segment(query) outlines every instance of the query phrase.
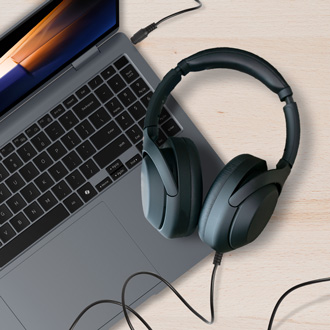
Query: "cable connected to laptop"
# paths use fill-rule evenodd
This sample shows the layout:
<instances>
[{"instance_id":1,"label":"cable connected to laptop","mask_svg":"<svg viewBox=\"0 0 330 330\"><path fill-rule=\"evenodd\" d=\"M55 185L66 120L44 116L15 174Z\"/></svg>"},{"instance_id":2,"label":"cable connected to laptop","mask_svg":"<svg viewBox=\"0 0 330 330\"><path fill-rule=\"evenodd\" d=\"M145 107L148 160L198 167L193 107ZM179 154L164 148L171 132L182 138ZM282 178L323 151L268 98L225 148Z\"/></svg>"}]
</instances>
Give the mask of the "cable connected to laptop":
<instances>
[{"instance_id":1,"label":"cable connected to laptop","mask_svg":"<svg viewBox=\"0 0 330 330\"><path fill-rule=\"evenodd\" d=\"M202 5L201 1L197 0L195 0L198 4L197 6L183 10L177 12L165 17L157 22L158 23L153 23L144 28L140 30L135 34L132 36L131 40L133 44L137 44L147 38L150 33L156 29L157 29L160 24L168 20L180 15L193 11L200 9Z\"/></svg>"},{"instance_id":2,"label":"cable connected to laptop","mask_svg":"<svg viewBox=\"0 0 330 330\"><path fill-rule=\"evenodd\" d=\"M126 306L125 297L126 289L129 282L134 278L141 275L146 275L154 277L158 279L166 285L181 301L189 310L201 320L207 324L213 324L214 320L214 286L216 274L217 270L221 263L223 254L215 253L213 261L214 266L211 277L210 290L210 307L211 317L210 321L205 318L193 308L173 286L169 282L159 275L154 273L148 272L139 272L135 273L128 277L124 284L122 288L121 302L113 300L100 300L93 303L86 307L79 315L73 323L69 329L70 330L74 330L77 325L81 319L89 310L95 306L102 304L114 304L122 307L125 318L128 325L131 330L135 330L130 320L128 312L129 311L135 315L144 325L148 330L152 330L149 324L144 320L142 316L133 309L127 305Z\"/></svg>"}]
</instances>

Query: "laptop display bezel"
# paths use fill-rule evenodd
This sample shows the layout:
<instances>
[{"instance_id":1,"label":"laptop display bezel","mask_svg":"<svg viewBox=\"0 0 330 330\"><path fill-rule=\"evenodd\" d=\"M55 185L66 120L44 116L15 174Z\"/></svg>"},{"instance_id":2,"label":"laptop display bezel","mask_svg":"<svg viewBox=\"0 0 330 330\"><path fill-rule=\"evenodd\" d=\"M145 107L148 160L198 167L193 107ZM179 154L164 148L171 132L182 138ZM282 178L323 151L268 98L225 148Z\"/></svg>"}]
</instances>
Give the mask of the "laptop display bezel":
<instances>
[{"instance_id":1,"label":"laptop display bezel","mask_svg":"<svg viewBox=\"0 0 330 330\"><path fill-rule=\"evenodd\" d=\"M35 13L18 23L17 26L13 28L3 35L0 39L0 57L5 54L35 26L64 0L52 0L39 8ZM40 83L33 87L26 93L19 98L9 106L0 112L0 121L7 117L5 115L26 98L55 76L65 68L76 60L88 50L99 43L102 40L110 34L115 31L119 28L119 0L115 0L116 4L116 24L98 38L96 39L81 51L60 67L55 71L49 75L42 81Z\"/></svg>"}]
</instances>

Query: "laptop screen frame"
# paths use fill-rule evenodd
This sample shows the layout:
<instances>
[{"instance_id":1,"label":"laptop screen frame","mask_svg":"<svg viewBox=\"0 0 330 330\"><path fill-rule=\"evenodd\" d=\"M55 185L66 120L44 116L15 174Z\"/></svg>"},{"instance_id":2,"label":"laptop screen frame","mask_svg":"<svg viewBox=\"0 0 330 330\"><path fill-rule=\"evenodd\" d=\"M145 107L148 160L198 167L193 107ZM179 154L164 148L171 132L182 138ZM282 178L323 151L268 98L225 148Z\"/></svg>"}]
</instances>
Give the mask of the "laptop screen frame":
<instances>
[{"instance_id":1,"label":"laptop screen frame","mask_svg":"<svg viewBox=\"0 0 330 330\"><path fill-rule=\"evenodd\" d=\"M42 5L34 12L31 15L24 19L11 29L0 37L0 57L4 55L47 15L60 4L63 0L53 0L47 2L43 5ZM119 0L115 0L116 4L116 24L95 40L73 57L48 76L42 81L27 92L15 101L9 106L0 112L0 122L7 117L6 114L21 102L58 74L60 72L75 61L87 51L96 45L101 41L119 28Z\"/></svg>"}]
</instances>

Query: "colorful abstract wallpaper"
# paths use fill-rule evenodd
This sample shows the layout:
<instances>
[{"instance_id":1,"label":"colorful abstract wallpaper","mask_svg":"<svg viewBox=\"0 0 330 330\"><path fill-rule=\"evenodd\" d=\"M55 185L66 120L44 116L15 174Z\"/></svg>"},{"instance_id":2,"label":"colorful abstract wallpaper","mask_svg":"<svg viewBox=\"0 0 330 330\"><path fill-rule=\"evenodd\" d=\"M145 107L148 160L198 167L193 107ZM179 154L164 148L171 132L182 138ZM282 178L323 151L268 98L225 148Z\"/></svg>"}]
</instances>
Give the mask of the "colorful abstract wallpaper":
<instances>
[{"instance_id":1,"label":"colorful abstract wallpaper","mask_svg":"<svg viewBox=\"0 0 330 330\"><path fill-rule=\"evenodd\" d=\"M116 23L116 0L63 0L58 6L2 57L0 59L0 113L36 86L43 81L80 52L113 27Z\"/></svg>"}]
</instances>

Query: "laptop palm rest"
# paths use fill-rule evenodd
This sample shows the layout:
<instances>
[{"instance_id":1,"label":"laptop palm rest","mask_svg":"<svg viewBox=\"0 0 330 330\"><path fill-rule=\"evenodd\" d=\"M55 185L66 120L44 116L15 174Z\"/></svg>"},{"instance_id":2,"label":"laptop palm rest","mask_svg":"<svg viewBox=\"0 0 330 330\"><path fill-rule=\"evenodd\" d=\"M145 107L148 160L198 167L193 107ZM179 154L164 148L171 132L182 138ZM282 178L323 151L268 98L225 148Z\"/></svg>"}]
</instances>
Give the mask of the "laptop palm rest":
<instances>
[{"instance_id":1,"label":"laptop palm rest","mask_svg":"<svg viewBox=\"0 0 330 330\"><path fill-rule=\"evenodd\" d=\"M68 329L80 311L95 300L104 299L120 300L121 292L121 287L127 277L137 271L146 270L155 271L151 265L105 204L101 203L34 254L25 262L12 271L10 275L2 279L0 291L3 298L9 306L15 306L13 311L27 330L49 330ZM77 327L77 330L84 330L99 329L111 319L121 312L121 307L110 305L94 307ZM143 277L137 277L127 292L127 303L131 304L133 302L152 288L158 283L155 279ZM4 329L17 330L23 330L20 326L10 328L10 323L8 327L4 325ZM110 284L118 282L118 287ZM8 315L8 322L13 322Z\"/></svg>"}]
</instances>

